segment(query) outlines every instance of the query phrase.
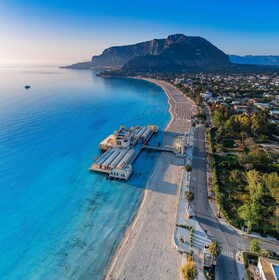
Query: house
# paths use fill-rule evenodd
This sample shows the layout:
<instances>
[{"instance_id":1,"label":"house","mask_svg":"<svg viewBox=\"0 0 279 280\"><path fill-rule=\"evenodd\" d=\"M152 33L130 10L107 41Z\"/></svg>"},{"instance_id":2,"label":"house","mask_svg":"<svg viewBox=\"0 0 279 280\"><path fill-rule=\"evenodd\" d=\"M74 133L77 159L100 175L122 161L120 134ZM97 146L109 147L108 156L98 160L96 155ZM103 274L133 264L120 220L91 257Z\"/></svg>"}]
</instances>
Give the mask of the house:
<instances>
[{"instance_id":1,"label":"house","mask_svg":"<svg viewBox=\"0 0 279 280\"><path fill-rule=\"evenodd\" d=\"M278 119L279 119L279 110L270 110L269 113L273 118Z\"/></svg>"},{"instance_id":2,"label":"house","mask_svg":"<svg viewBox=\"0 0 279 280\"><path fill-rule=\"evenodd\" d=\"M212 92L207 91L206 93L201 93L200 95L206 100L213 98L212 97Z\"/></svg>"},{"instance_id":3,"label":"house","mask_svg":"<svg viewBox=\"0 0 279 280\"><path fill-rule=\"evenodd\" d=\"M269 104L267 103L254 103L254 106L258 108L259 109L264 110L268 110L269 108Z\"/></svg>"},{"instance_id":4,"label":"house","mask_svg":"<svg viewBox=\"0 0 279 280\"><path fill-rule=\"evenodd\" d=\"M278 280L279 278L279 260L276 260L264 257L259 257L258 266L260 277L261 280Z\"/></svg>"},{"instance_id":5,"label":"house","mask_svg":"<svg viewBox=\"0 0 279 280\"><path fill-rule=\"evenodd\" d=\"M246 105L234 105L234 109L236 113L246 113L248 109L248 106Z\"/></svg>"}]
</instances>

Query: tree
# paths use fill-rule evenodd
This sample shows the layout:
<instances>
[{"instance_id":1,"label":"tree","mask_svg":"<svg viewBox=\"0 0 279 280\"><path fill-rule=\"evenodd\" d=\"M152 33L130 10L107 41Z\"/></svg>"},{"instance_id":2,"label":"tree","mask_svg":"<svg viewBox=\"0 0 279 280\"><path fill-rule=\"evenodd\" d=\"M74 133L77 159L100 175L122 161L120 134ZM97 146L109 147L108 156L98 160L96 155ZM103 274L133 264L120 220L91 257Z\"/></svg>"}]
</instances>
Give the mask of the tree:
<instances>
[{"instance_id":1,"label":"tree","mask_svg":"<svg viewBox=\"0 0 279 280\"><path fill-rule=\"evenodd\" d=\"M264 183L262 178L261 173L255 170L251 170L247 173L248 191L249 189L250 198L251 202L256 203L260 202L260 201L264 194Z\"/></svg>"},{"instance_id":2,"label":"tree","mask_svg":"<svg viewBox=\"0 0 279 280\"><path fill-rule=\"evenodd\" d=\"M276 177L279 175L271 175L272 173L268 175L263 175L259 172L255 170L249 170L246 175L246 179L248 184L247 188L249 192L249 196L246 200L244 204L238 209L239 216L243 219L244 223L247 227L247 232L249 232L254 228L255 230L263 228L262 223L264 222L265 225L272 223L272 219L274 215L276 208L276 204L275 197L270 196L271 192L269 188L270 187L272 188L273 184L278 188Z\"/></svg>"},{"instance_id":3,"label":"tree","mask_svg":"<svg viewBox=\"0 0 279 280\"><path fill-rule=\"evenodd\" d=\"M191 165L187 164L185 167L185 168L187 172L191 172L192 170L192 169Z\"/></svg>"},{"instance_id":4,"label":"tree","mask_svg":"<svg viewBox=\"0 0 279 280\"><path fill-rule=\"evenodd\" d=\"M254 238L254 239L251 240L250 245L250 250L254 253L259 253L261 250L261 248L260 248L258 240Z\"/></svg>"},{"instance_id":5,"label":"tree","mask_svg":"<svg viewBox=\"0 0 279 280\"><path fill-rule=\"evenodd\" d=\"M214 127L218 127L223 126L225 120L223 112L222 112L218 110L219 111L215 111L213 116L212 119L212 123Z\"/></svg>"},{"instance_id":6,"label":"tree","mask_svg":"<svg viewBox=\"0 0 279 280\"><path fill-rule=\"evenodd\" d=\"M188 204L188 210L189 208L190 203L194 198L194 193L191 191L185 191L185 199L187 200Z\"/></svg>"},{"instance_id":7,"label":"tree","mask_svg":"<svg viewBox=\"0 0 279 280\"><path fill-rule=\"evenodd\" d=\"M187 261L181 269L181 272L184 280L194 280L197 276L197 272L196 263L192 260L188 259Z\"/></svg>"},{"instance_id":8,"label":"tree","mask_svg":"<svg viewBox=\"0 0 279 280\"><path fill-rule=\"evenodd\" d=\"M239 208L239 216L243 219L245 224L247 228L247 231L249 234L253 227L258 225L261 219L261 211L260 207L258 203L254 203L248 200L244 205Z\"/></svg>"},{"instance_id":9,"label":"tree","mask_svg":"<svg viewBox=\"0 0 279 280\"><path fill-rule=\"evenodd\" d=\"M211 255L212 255L213 259L212 264L213 264L215 260L216 262L216 258L220 255L222 250L221 243L217 241L212 241L209 246L208 250Z\"/></svg>"},{"instance_id":10,"label":"tree","mask_svg":"<svg viewBox=\"0 0 279 280\"><path fill-rule=\"evenodd\" d=\"M252 114L251 119L251 128L254 135L265 134L267 133L268 123L268 115L266 112L262 111L258 112L256 112Z\"/></svg>"},{"instance_id":11,"label":"tree","mask_svg":"<svg viewBox=\"0 0 279 280\"><path fill-rule=\"evenodd\" d=\"M242 172L237 169L235 169L231 171L230 174L230 180L238 185L244 184L243 183L243 176Z\"/></svg>"},{"instance_id":12,"label":"tree","mask_svg":"<svg viewBox=\"0 0 279 280\"><path fill-rule=\"evenodd\" d=\"M216 153L222 153L223 151L223 145L218 143L217 145L216 143Z\"/></svg>"},{"instance_id":13,"label":"tree","mask_svg":"<svg viewBox=\"0 0 279 280\"><path fill-rule=\"evenodd\" d=\"M266 186L269 190L273 198L277 200L278 203L279 201L279 176L276 172L272 172L274 173L266 174L264 175L264 179Z\"/></svg>"},{"instance_id":14,"label":"tree","mask_svg":"<svg viewBox=\"0 0 279 280\"><path fill-rule=\"evenodd\" d=\"M269 251L265 249L261 249L260 251L260 255L264 256L265 257L270 257L270 255Z\"/></svg>"},{"instance_id":15,"label":"tree","mask_svg":"<svg viewBox=\"0 0 279 280\"><path fill-rule=\"evenodd\" d=\"M235 132L235 128L234 130L235 124L233 119L232 117L228 119L224 124L225 135L228 137L233 137Z\"/></svg>"}]
</instances>

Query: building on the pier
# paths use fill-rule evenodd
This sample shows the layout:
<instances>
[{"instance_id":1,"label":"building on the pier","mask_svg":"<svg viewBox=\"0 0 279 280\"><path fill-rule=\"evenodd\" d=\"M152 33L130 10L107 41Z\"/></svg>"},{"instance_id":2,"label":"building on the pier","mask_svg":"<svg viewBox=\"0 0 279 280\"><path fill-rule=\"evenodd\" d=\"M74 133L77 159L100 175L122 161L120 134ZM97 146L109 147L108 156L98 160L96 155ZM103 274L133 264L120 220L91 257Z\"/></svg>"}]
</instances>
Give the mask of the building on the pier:
<instances>
[{"instance_id":1,"label":"building on the pier","mask_svg":"<svg viewBox=\"0 0 279 280\"><path fill-rule=\"evenodd\" d=\"M179 156L184 156L186 151L186 135L179 135L176 142L176 154Z\"/></svg>"},{"instance_id":2,"label":"building on the pier","mask_svg":"<svg viewBox=\"0 0 279 280\"><path fill-rule=\"evenodd\" d=\"M114 133L116 141L116 146L119 148L129 148L135 141L133 134L130 129L125 128L124 126L120 126L120 128Z\"/></svg>"},{"instance_id":3,"label":"building on the pier","mask_svg":"<svg viewBox=\"0 0 279 280\"><path fill-rule=\"evenodd\" d=\"M102 141L99 143L99 148L106 151L103 155L98 158L95 163L91 164L90 171L95 171L102 172L108 174L108 178L115 178L127 180L132 172L132 162L137 156L141 150L143 145L147 143L153 133L158 131L158 127L156 125L152 125L148 126L136 126L128 129L121 125L119 129Z\"/></svg>"},{"instance_id":4,"label":"building on the pier","mask_svg":"<svg viewBox=\"0 0 279 280\"><path fill-rule=\"evenodd\" d=\"M127 181L130 176L132 172L132 165L126 165L123 169L118 167L114 168L111 169L109 174L109 178L115 178L125 180Z\"/></svg>"}]
</instances>

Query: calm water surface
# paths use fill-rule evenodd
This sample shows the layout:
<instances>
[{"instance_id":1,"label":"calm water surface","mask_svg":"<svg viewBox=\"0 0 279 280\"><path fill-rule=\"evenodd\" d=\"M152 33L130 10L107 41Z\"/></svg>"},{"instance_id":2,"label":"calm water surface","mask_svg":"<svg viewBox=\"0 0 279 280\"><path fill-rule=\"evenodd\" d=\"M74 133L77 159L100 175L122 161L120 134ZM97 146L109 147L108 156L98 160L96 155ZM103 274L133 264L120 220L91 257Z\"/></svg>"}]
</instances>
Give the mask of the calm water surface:
<instances>
[{"instance_id":1,"label":"calm water surface","mask_svg":"<svg viewBox=\"0 0 279 280\"><path fill-rule=\"evenodd\" d=\"M143 152L135 163L133 175L127 183L107 180L105 176L95 173L88 173L88 167L100 153L97 146L100 141L115 130L122 124L127 126L138 125L157 124L162 130L169 120L167 99L161 88L147 82L130 79L113 78L109 79L98 78L92 71L79 71L59 69L55 67L16 67L12 68L0 67L0 280L25 279L101 279L114 250L133 217L141 200L144 186L156 161L156 154ZM23 88L26 84L32 85L28 91Z\"/></svg>"}]
</instances>

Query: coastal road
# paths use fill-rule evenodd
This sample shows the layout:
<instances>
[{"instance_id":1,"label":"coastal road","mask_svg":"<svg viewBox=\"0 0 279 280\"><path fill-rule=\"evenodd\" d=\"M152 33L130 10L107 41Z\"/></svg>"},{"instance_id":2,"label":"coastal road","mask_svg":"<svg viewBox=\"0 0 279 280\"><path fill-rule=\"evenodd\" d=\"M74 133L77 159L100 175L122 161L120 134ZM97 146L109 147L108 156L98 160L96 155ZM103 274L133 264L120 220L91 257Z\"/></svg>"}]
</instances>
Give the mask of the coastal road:
<instances>
[{"instance_id":1,"label":"coastal road","mask_svg":"<svg viewBox=\"0 0 279 280\"><path fill-rule=\"evenodd\" d=\"M238 243L241 242L238 238L236 233L220 223L213 213L208 202L206 169L205 148L205 127L202 126L195 129L194 135L193 148L192 168L191 177L191 187L194 193L194 202L192 205L194 211L197 219L203 229L208 235L210 239L220 241L222 244L222 253L218 259L217 275L218 279L235 280L239 280L239 274L235 255L238 250Z\"/></svg>"}]
</instances>

